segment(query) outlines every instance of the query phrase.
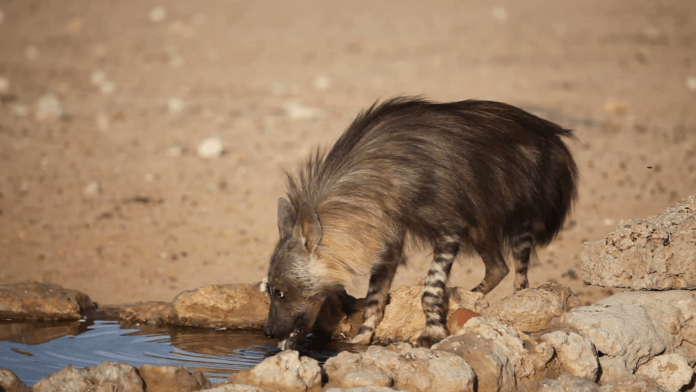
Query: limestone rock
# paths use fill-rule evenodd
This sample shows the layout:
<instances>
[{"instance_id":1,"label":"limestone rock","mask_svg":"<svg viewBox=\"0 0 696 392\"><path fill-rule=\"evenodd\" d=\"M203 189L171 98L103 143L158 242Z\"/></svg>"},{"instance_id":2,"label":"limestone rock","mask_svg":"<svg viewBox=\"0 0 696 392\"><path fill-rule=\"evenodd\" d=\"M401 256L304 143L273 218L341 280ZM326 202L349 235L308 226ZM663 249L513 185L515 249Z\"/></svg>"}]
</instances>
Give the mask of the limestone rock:
<instances>
[{"instance_id":1,"label":"limestone rock","mask_svg":"<svg viewBox=\"0 0 696 392\"><path fill-rule=\"evenodd\" d=\"M556 331L544 335L539 339L543 342L549 343L554 349L563 369L573 376L588 379L594 381L597 379L599 364L595 347L589 339L574 332L567 333L563 331Z\"/></svg>"},{"instance_id":2,"label":"limestone rock","mask_svg":"<svg viewBox=\"0 0 696 392\"><path fill-rule=\"evenodd\" d=\"M509 325L526 332L534 332L546 328L553 317L558 317L572 307L580 304L578 297L566 286L553 283L548 283L538 287L521 290L506 298L492 305L485 314L495 317Z\"/></svg>"},{"instance_id":3,"label":"limestone rock","mask_svg":"<svg viewBox=\"0 0 696 392\"><path fill-rule=\"evenodd\" d=\"M639 367L635 374L649 377L653 379L664 389L668 391L675 391L679 390L690 382L694 376L694 372L687 362L685 358L678 354L666 354L655 357L647 363Z\"/></svg>"},{"instance_id":4,"label":"limestone rock","mask_svg":"<svg viewBox=\"0 0 696 392\"><path fill-rule=\"evenodd\" d=\"M335 388L325 389L324 392L387 392L404 391L402 390L396 390L391 388L385 387L354 387L350 388Z\"/></svg>"},{"instance_id":5,"label":"limestone rock","mask_svg":"<svg viewBox=\"0 0 696 392\"><path fill-rule=\"evenodd\" d=\"M359 353L341 352L335 357L329 359L324 366L324 370L329 379L326 388L387 387L409 391L473 391L475 375L472 369L463 359L458 356L447 352L414 347L405 343L396 343L386 347L378 346L371 346L364 352Z\"/></svg>"},{"instance_id":6,"label":"limestone rock","mask_svg":"<svg viewBox=\"0 0 696 392\"><path fill-rule=\"evenodd\" d=\"M615 380L610 383L604 384L599 389L600 392L668 392L661 388L656 381L644 376L637 376L632 374L623 378Z\"/></svg>"},{"instance_id":7,"label":"limestone rock","mask_svg":"<svg viewBox=\"0 0 696 392\"><path fill-rule=\"evenodd\" d=\"M267 295L259 291L260 282L252 285L241 284L211 285L205 286L189 291L185 291L176 296L173 302L173 306L180 325L203 327L250 328L263 328L268 314L269 302Z\"/></svg>"},{"instance_id":8,"label":"limestone rock","mask_svg":"<svg viewBox=\"0 0 696 392\"><path fill-rule=\"evenodd\" d=\"M538 390L540 392L564 392L568 391L577 392L599 392L600 390L599 386L590 379L580 377L576 377L571 374L566 372L556 379L547 379L542 381Z\"/></svg>"},{"instance_id":9,"label":"limestone rock","mask_svg":"<svg viewBox=\"0 0 696 392\"><path fill-rule=\"evenodd\" d=\"M377 327L373 339L373 343L410 342L415 343L425 327L425 317L422 310L421 301L424 280L421 279L418 283L412 286L403 286L390 293L390 302L386 307L384 316L381 322ZM482 313L488 304L481 293L475 293L460 287L448 287L449 303L449 310L450 314L461 308L467 309Z\"/></svg>"},{"instance_id":10,"label":"limestone rock","mask_svg":"<svg viewBox=\"0 0 696 392\"><path fill-rule=\"evenodd\" d=\"M604 354L600 359L600 366L602 370L601 383L605 384L632 374L639 366L644 364L657 355L674 352L685 339L691 341L696 333L696 293L685 291L668 291L664 292L624 292L602 300L591 306L576 307L562 317L561 321L569 324L578 329L579 333L590 339L599 353Z\"/></svg>"},{"instance_id":11,"label":"limestone rock","mask_svg":"<svg viewBox=\"0 0 696 392\"><path fill-rule=\"evenodd\" d=\"M241 384L223 384L211 389L207 389L201 392L269 392L264 389L254 386L245 385Z\"/></svg>"},{"instance_id":12,"label":"limestone rock","mask_svg":"<svg viewBox=\"0 0 696 392\"><path fill-rule=\"evenodd\" d=\"M13 392L27 392L32 391L30 387L26 386L12 371L4 369L0 369L0 391Z\"/></svg>"},{"instance_id":13,"label":"limestone rock","mask_svg":"<svg viewBox=\"0 0 696 392\"><path fill-rule=\"evenodd\" d=\"M696 289L696 194L657 215L644 220L639 218L622 220L616 229L603 240L584 243L581 253L581 268L585 283L608 287L625 287L635 289L667 290L672 289Z\"/></svg>"},{"instance_id":14,"label":"limestone rock","mask_svg":"<svg viewBox=\"0 0 696 392\"><path fill-rule=\"evenodd\" d=\"M140 392L144 391L143 382L136 369L132 365L120 363L108 362L103 362L95 367L89 367L78 370L71 366L68 366L36 383L33 388L33 392L78 392L105 391L119 391Z\"/></svg>"},{"instance_id":15,"label":"limestone rock","mask_svg":"<svg viewBox=\"0 0 696 392\"><path fill-rule=\"evenodd\" d=\"M0 318L7 319L39 319L62 320L76 320L81 318L84 313L95 309L95 305L88 296L76 290L66 289L56 284L27 281L0 285Z\"/></svg>"},{"instance_id":16,"label":"limestone rock","mask_svg":"<svg viewBox=\"0 0 696 392\"><path fill-rule=\"evenodd\" d=\"M210 388L211 384L205 375L199 371L191 372L186 368L182 366L173 366L169 365L163 366L143 365L138 368L138 372L143 381L145 389L149 392L184 392L197 391Z\"/></svg>"},{"instance_id":17,"label":"limestone rock","mask_svg":"<svg viewBox=\"0 0 696 392\"><path fill-rule=\"evenodd\" d=\"M447 347L451 342L459 340L462 335L471 335L478 339L488 339L493 346L492 352L499 357L502 363L509 361L512 366L517 382L525 383L530 380L541 379L545 374L546 365L551 361L553 354L553 348L547 343L535 343L526 335L494 318L488 317L478 317L469 320L463 327L456 336L447 338L433 348L440 349ZM504 379L509 371L503 366L502 376Z\"/></svg>"},{"instance_id":18,"label":"limestone rock","mask_svg":"<svg viewBox=\"0 0 696 392\"><path fill-rule=\"evenodd\" d=\"M483 392L511 391L516 390L515 368L513 364L508 357L503 347L490 340L479 335L467 334L451 336L434 346L433 349L445 351L461 356L473 369L477 380L477 392Z\"/></svg>"},{"instance_id":19,"label":"limestone rock","mask_svg":"<svg viewBox=\"0 0 696 392\"><path fill-rule=\"evenodd\" d=\"M290 392L295 391L321 391L321 370L317 361L307 357L300 357L298 352L293 350L286 350L274 356L265 359L260 363L251 369L242 371L229 377L227 383L249 385L254 386L271 391L281 390Z\"/></svg>"},{"instance_id":20,"label":"limestone rock","mask_svg":"<svg viewBox=\"0 0 696 392\"><path fill-rule=\"evenodd\" d=\"M172 303L160 302L149 302L126 305L119 310L118 315L120 322L137 323L145 323L151 325L167 325L176 324L176 316L173 305Z\"/></svg>"}]
</instances>

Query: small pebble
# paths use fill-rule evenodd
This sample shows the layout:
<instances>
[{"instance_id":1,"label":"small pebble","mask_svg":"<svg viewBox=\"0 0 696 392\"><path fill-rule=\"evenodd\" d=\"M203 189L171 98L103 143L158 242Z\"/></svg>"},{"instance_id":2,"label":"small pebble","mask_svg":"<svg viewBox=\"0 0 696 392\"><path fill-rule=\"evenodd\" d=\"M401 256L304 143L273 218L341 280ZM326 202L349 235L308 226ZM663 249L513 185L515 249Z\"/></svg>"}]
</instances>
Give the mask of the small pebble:
<instances>
[{"instance_id":1,"label":"small pebble","mask_svg":"<svg viewBox=\"0 0 696 392\"><path fill-rule=\"evenodd\" d=\"M99 183L95 181L91 181L85 188L83 192L85 196L95 196L100 194L101 193L101 189Z\"/></svg>"},{"instance_id":2,"label":"small pebble","mask_svg":"<svg viewBox=\"0 0 696 392\"><path fill-rule=\"evenodd\" d=\"M12 104L14 105L10 105L10 110L15 116L20 117L26 117L29 113L29 108L27 105L21 104Z\"/></svg>"},{"instance_id":3,"label":"small pebble","mask_svg":"<svg viewBox=\"0 0 696 392\"><path fill-rule=\"evenodd\" d=\"M167 14L166 9L160 6L159 6L152 8L149 13L149 18L151 22L156 23L162 22L167 16Z\"/></svg>"},{"instance_id":4,"label":"small pebble","mask_svg":"<svg viewBox=\"0 0 696 392\"><path fill-rule=\"evenodd\" d=\"M696 92L696 76L689 76L687 79L686 83L687 89L693 92Z\"/></svg>"},{"instance_id":5,"label":"small pebble","mask_svg":"<svg viewBox=\"0 0 696 392\"><path fill-rule=\"evenodd\" d=\"M2 10L0 10L0 24L2 24L3 23L5 18L4 19L4 14Z\"/></svg>"},{"instance_id":6,"label":"small pebble","mask_svg":"<svg viewBox=\"0 0 696 392\"><path fill-rule=\"evenodd\" d=\"M103 112L98 112L95 119L96 121L97 127L100 132L107 132L109 128L110 124L110 120L108 114L107 114Z\"/></svg>"},{"instance_id":7,"label":"small pebble","mask_svg":"<svg viewBox=\"0 0 696 392\"><path fill-rule=\"evenodd\" d=\"M283 106L286 113L290 118L295 119L309 119L317 117L320 113L320 109L307 106L299 102L295 101L287 101Z\"/></svg>"},{"instance_id":8,"label":"small pebble","mask_svg":"<svg viewBox=\"0 0 696 392\"><path fill-rule=\"evenodd\" d=\"M107 46L104 44L99 44L94 47L93 51L93 55L98 58L100 58L104 57L107 53Z\"/></svg>"},{"instance_id":9,"label":"small pebble","mask_svg":"<svg viewBox=\"0 0 696 392\"><path fill-rule=\"evenodd\" d=\"M115 90L116 86L115 85L112 81L107 80L102 83L100 87L100 91L104 94L112 94Z\"/></svg>"},{"instance_id":10,"label":"small pebble","mask_svg":"<svg viewBox=\"0 0 696 392\"><path fill-rule=\"evenodd\" d=\"M192 24L197 25L201 25L205 23L206 22L206 18L205 14L201 12L196 12L192 17Z\"/></svg>"},{"instance_id":11,"label":"small pebble","mask_svg":"<svg viewBox=\"0 0 696 392\"><path fill-rule=\"evenodd\" d=\"M197 149L198 155L203 158L212 158L220 156L222 154L223 148L222 142L220 138L216 137L211 137L203 140L199 145Z\"/></svg>"},{"instance_id":12,"label":"small pebble","mask_svg":"<svg viewBox=\"0 0 696 392\"><path fill-rule=\"evenodd\" d=\"M39 52L37 48L31 45L26 47L25 51L25 55L27 59L31 60L35 60L39 56Z\"/></svg>"},{"instance_id":13,"label":"small pebble","mask_svg":"<svg viewBox=\"0 0 696 392\"><path fill-rule=\"evenodd\" d=\"M148 182L153 182L155 178L154 174L150 173L146 173L144 176L144 180Z\"/></svg>"},{"instance_id":14,"label":"small pebble","mask_svg":"<svg viewBox=\"0 0 696 392\"><path fill-rule=\"evenodd\" d=\"M179 146L171 146L167 151L167 155L171 157L177 157L182 155L182 148Z\"/></svg>"},{"instance_id":15,"label":"small pebble","mask_svg":"<svg viewBox=\"0 0 696 392\"><path fill-rule=\"evenodd\" d=\"M36 107L36 112L35 116L38 121L54 121L60 118L64 113L64 111L58 97L51 93L43 95L37 102Z\"/></svg>"},{"instance_id":16,"label":"small pebble","mask_svg":"<svg viewBox=\"0 0 696 392\"><path fill-rule=\"evenodd\" d=\"M502 6L497 6L492 9L492 14L493 18L500 21L504 21L507 20L508 16L506 8Z\"/></svg>"},{"instance_id":17,"label":"small pebble","mask_svg":"<svg viewBox=\"0 0 696 392\"><path fill-rule=\"evenodd\" d=\"M1 77L0 75L0 93L6 93L8 90L9 92L10 83L9 79L6 77Z\"/></svg>"},{"instance_id":18,"label":"small pebble","mask_svg":"<svg viewBox=\"0 0 696 392\"><path fill-rule=\"evenodd\" d=\"M180 113L184 108L185 104L184 103L181 99L175 97L169 100L167 105L169 113L174 114Z\"/></svg>"},{"instance_id":19,"label":"small pebble","mask_svg":"<svg viewBox=\"0 0 696 392\"><path fill-rule=\"evenodd\" d=\"M606 226L611 226L615 225L615 220L610 218L605 218L603 221L603 225Z\"/></svg>"},{"instance_id":20,"label":"small pebble","mask_svg":"<svg viewBox=\"0 0 696 392\"><path fill-rule=\"evenodd\" d=\"M314 83L314 87L319 90L325 90L330 87L331 83L331 79L327 76L323 75L316 77Z\"/></svg>"},{"instance_id":21,"label":"small pebble","mask_svg":"<svg viewBox=\"0 0 696 392\"><path fill-rule=\"evenodd\" d=\"M101 86L106 80L107 82L106 76L104 72L99 70L94 70L90 76L90 83L95 86Z\"/></svg>"}]
</instances>

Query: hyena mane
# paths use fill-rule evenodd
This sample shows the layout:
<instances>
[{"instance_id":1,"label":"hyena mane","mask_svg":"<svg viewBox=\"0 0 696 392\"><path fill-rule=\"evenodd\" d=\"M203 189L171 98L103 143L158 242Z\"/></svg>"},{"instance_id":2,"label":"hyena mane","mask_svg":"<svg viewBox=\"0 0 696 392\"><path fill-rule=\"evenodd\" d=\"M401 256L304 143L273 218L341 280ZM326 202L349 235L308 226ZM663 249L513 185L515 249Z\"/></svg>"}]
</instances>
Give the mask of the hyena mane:
<instances>
[{"instance_id":1,"label":"hyena mane","mask_svg":"<svg viewBox=\"0 0 696 392\"><path fill-rule=\"evenodd\" d=\"M572 137L571 131L507 104L475 100L438 104L419 98L399 97L374 105L360 114L328 152L318 152L309 159L296 177L288 175L288 195L292 220L302 220L298 215L313 217L321 234L306 263L293 263L292 275L311 296L345 285L358 275L371 274L366 306L366 320L356 341L368 342L382 315L387 293L397 265L404 263L403 247L407 235L417 243L432 246L434 259L427 278L422 301L428 325L418 344L427 346L443 337L444 327L442 297L453 259L459 254L479 253L486 266L486 277L475 290L486 293L493 289L509 271L503 255L512 253L516 272L515 289L527 287L527 269L536 247L548 244L561 229L577 195L577 168L562 137ZM279 228L281 216L279 203Z\"/></svg>"}]
</instances>

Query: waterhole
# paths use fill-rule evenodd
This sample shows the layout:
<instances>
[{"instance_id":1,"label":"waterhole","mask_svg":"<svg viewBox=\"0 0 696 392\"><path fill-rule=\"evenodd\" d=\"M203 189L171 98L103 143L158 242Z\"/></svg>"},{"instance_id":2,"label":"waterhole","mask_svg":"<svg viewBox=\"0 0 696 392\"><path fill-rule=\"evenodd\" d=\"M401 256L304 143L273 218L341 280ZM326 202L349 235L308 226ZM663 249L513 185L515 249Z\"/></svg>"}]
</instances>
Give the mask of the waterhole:
<instances>
[{"instance_id":1,"label":"waterhole","mask_svg":"<svg viewBox=\"0 0 696 392\"><path fill-rule=\"evenodd\" d=\"M142 325L122 325L113 320L85 319L73 322L14 322L10 320L0 321L0 368L12 370L24 383L29 386L68 365L78 368L96 366L99 362L108 361L127 363L137 367L144 364L159 365L183 365L192 370L202 371L212 383L223 381L237 371L253 367L264 359L279 352L276 340L265 338L260 331L218 330L194 328L179 328ZM297 347L301 354L315 359L322 364L329 358L344 350L353 350L350 345L310 337Z\"/></svg>"}]
</instances>

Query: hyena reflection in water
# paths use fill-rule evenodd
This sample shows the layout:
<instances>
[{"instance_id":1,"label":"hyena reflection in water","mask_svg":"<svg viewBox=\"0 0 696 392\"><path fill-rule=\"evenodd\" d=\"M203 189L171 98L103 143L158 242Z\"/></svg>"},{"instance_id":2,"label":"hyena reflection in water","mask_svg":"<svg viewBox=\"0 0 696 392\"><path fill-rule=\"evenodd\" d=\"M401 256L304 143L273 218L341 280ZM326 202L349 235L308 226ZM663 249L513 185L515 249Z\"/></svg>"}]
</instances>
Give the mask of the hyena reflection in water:
<instances>
[{"instance_id":1,"label":"hyena reflection in water","mask_svg":"<svg viewBox=\"0 0 696 392\"><path fill-rule=\"evenodd\" d=\"M439 104L416 98L401 97L374 105L359 115L328 153L316 152L296 177L288 175L288 199L280 198L278 202L278 226L280 239L272 257L265 287L270 295L271 303L265 334L279 339L281 349L292 349L301 338L311 330L324 300L360 275L370 274L364 322L353 342L368 344L383 316L388 294L397 266L404 263L404 244L407 233L418 243L433 246L433 259L422 295L422 307L426 317L426 326L417 342L419 346L428 347L446 337L444 291L453 261L458 254L480 254L485 264L485 278L474 290L485 294L497 286L509 271L503 255L511 254L515 271L515 291L528 287L527 271L536 247L548 244L561 229L576 197L577 169L571 154L561 138L573 136L571 131L507 104L474 100Z\"/></svg>"}]
</instances>

